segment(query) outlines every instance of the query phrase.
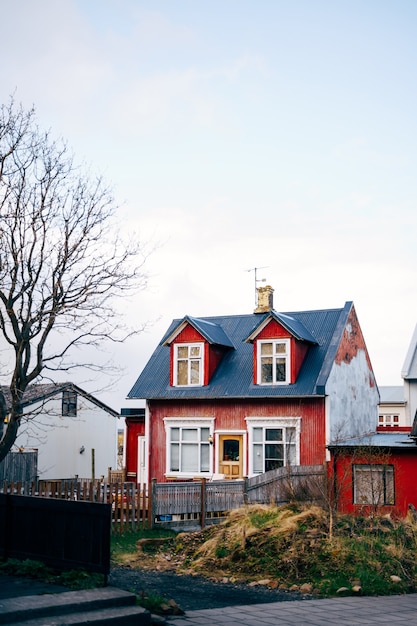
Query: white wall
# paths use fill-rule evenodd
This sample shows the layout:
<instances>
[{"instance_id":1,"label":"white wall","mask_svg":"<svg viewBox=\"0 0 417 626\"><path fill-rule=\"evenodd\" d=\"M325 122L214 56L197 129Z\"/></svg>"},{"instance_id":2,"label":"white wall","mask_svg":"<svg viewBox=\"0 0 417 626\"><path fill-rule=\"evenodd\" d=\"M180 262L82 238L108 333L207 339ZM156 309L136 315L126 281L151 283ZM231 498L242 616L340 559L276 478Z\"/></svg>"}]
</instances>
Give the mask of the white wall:
<instances>
[{"instance_id":1,"label":"white wall","mask_svg":"<svg viewBox=\"0 0 417 626\"><path fill-rule=\"evenodd\" d=\"M71 478L77 475L82 478L92 478L92 448L95 452L95 477L107 476L108 467L117 468L117 431L121 421L78 394L77 401L77 417L62 417L62 394L58 394L52 399L47 401L43 406L39 403L30 407L32 416L23 421L15 445L18 447L38 449L38 474L40 479L54 479ZM84 446L84 453L79 452Z\"/></svg>"},{"instance_id":2,"label":"white wall","mask_svg":"<svg viewBox=\"0 0 417 626\"><path fill-rule=\"evenodd\" d=\"M356 356L348 363L342 361L340 364L334 363L326 385L326 393L328 397L327 405L328 409L327 419L329 423L328 433L332 442L365 434L376 430L378 418L378 411L379 393L368 364L364 350L358 350Z\"/></svg>"}]
</instances>

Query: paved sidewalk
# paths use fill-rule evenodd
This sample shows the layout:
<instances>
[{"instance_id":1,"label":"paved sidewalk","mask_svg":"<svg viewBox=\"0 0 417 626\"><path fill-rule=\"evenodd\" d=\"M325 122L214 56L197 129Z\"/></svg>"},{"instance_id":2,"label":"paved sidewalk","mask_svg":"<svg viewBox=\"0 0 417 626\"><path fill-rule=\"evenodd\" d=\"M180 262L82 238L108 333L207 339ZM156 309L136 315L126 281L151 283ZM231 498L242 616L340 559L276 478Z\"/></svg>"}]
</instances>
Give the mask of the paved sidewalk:
<instances>
[{"instance_id":1,"label":"paved sidewalk","mask_svg":"<svg viewBox=\"0 0 417 626\"><path fill-rule=\"evenodd\" d=\"M328 626L343 626L404 625L417 625L417 594L374 597L354 597L292 601L242 606L229 607L217 609L190 611L184 616L170 618L167 624L174 626Z\"/></svg>"}]
</instances>

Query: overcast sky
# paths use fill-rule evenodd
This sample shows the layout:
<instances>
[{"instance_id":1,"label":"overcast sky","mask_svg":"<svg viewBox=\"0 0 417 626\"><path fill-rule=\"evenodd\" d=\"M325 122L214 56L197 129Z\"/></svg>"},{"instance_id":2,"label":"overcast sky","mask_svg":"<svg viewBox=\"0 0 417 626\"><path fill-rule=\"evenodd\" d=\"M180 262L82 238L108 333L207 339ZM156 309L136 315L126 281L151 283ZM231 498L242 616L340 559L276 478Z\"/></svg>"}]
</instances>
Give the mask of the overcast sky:
<instances>
[{"instance_id":1,"label":"overcast sky","mask_svg":"<svg viewBox=\"0 0 417 626\"><path fill-rule=\"evenodd\" d=\"M26 106L35 105L40 125L67 139L78 160L92 164L113 186L121 209L119 223L156 248L148 261L149 287L128 303L129 313L137 322L154 321L147 331L110 355L125 372L112 391L97 395L115 409L133 404L124 399L173 317L248 313L254 310L254 268L274 289L274 308L281 312L340 307L353 299L379 386L402 384L401 370L417 319L416 271L417 265L417 80L417 2L413 0L18 0L0 0L2 31L0 101L6 102L11 93ZM95 392L94 386L80 378L76 381Z\"/></svg>"}]
</instances>

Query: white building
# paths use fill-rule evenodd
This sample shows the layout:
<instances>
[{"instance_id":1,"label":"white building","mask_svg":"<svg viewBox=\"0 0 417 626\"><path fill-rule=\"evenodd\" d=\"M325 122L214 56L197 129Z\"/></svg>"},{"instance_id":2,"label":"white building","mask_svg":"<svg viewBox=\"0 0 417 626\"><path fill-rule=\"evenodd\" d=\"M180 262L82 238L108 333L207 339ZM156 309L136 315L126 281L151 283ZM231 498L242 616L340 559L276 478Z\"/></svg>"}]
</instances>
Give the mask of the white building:
<instances>
[{"instance_id":1,"label":"white building","mask_svg":"<svg viewBox=\"0 0 417 626\"><path fill-rule=\"evenodd\" d=\"M401 375L404 380L403 386L383 386L379 387L380 397L379 408L378 427L385 429L410 429L413 425L416 419L417 409L417 325L416 326L408 350L402 370Z\"/></svg>"},{"instance_id":2,"label":"white building","mask_svg":"<svg viewBox=\"0 0 417 626\"><path fill-rule=\"evenodd\" d=\"M117 468L118 429L120 425L118 413L73 383L31 385L24 395L24 414L13 450L20 449L38 449L38 475L40 479L45 480L73 478L77 475L81 478L99 478L103 475L107 477L109 467ZM1 388L5 393L7 401L7 389Z\"/></svg>"}]
</instances>

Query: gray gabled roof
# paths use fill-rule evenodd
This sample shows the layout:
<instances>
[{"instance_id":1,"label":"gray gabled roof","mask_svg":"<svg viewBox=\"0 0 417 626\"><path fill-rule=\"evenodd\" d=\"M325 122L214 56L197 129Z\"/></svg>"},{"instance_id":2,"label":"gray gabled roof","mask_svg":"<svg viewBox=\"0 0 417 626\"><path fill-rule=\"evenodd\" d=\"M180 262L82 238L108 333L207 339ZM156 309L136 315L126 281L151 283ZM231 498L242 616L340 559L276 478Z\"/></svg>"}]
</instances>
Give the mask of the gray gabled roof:
<instances>
[{"instance_id":1,"label":"gray gabled roof","mask_svg":"<svg viewBox=\"0 0 417 626\"><path fill-rule=\"evenodd\" d=\"M247 340L271 313L193 318L204 322L212 328L220 327L235 348L227 350L207 386L179 387L170 386L170 349L167 345L185 318L173 321L137 380L128 394L128 399L167 399L206 399L271 398L323 396L325 392L325 385L335 359L336 354L353 302L347 302L343 308L273 314L291 318L292 327L307 336L310 345L296 382L291 385L255 385L253 381L253 346Z\"/></svg>"},{"instance_id":2,"label":"gray gabled roof","mask_svg":"<svg viewBox=\"0 0 417 626\"><path fill-rule=\"evenodd\" d=\"M311 333L300 320L293 317L287 314L277 312L272 310L268 314L257 326L247 339L247 341L253 341L257 335L265 326L272 319L276 320L279 323L291 334L298 340L309 342L313 344L317 344L316 340Z\"/></svg>"},{"instance_id":3,"label":"gray gabled roof","mask_svg":"<svg viewBox=\"0 0 417 626\"><path fill-rule=\"evenodd\" d=\"M164 345L169 345L175 338L180 331L188 324L192 325L211 345L218 345L230 348L234 347L232 343L222 327L222 326L207 319L202 319L193 317L186 315L179 323L172 333L168 336L164 342Z\"/></svg>"},{"instance_id":4,"label":"gray gabled roof","mask_svg":"<svg viewBox=\"0 0 417 626\"><path fill-rule=\"evenodd\" d=\"M380 400L379 404L405 404L406 402L404 396L404 386L379 386Z\"/></svg>"},{"instance_id":5,"label":"gray gabled roof","mask_svg":"<svg viewBox=\"0 0 417 626\"><path fill-rule=\"evenodd\" d=\"M119 417L119 413L73 383L66 382L64 383L55 383L33 384L28 386L23 396L23 407L24 409L38 402L45 402L49 399L62 392L71 390L84 397L97 406L115 417ZM9 387L1 385L0 388L5 398L7 408L10 407L11 400Z\"/></svg>"}]
</instances>

